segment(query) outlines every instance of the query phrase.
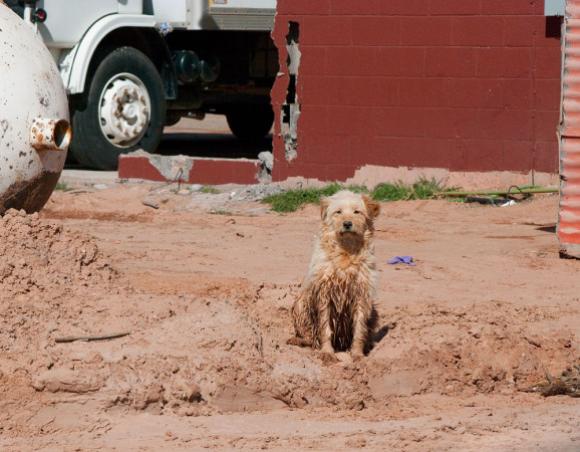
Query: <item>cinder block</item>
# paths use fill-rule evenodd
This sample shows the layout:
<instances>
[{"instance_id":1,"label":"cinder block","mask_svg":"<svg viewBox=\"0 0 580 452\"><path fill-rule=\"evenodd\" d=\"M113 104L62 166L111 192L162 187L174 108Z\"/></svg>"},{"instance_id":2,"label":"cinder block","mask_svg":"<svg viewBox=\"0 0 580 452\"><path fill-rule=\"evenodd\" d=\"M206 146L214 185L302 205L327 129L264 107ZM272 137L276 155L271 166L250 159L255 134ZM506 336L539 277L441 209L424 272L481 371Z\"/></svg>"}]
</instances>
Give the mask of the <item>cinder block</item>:
<instances>
[{"instance_id":1,"label":"cinder block","mask_svg":"<svg viewBox=\"0 0 580 452\"><path fill-rule=\"evenodd\" d=\"M482 14L501 15L543 15L544 11L543 10L544 2L540 0L482 0L481 5L481 10Z\"/></svg>"},{"instance_id":2,"label":"cinder block","mask_svg":"<svg viewBox=\"0 0 580 452\"><path fill-rule=\"evenodd\" d=\"M432 109L427 109L423 110L424 122L425 137L430 138L455 138L456 134L455 125L455 121L456 113L454 109L444 108L434 108Z\"/></svg>"},{"instance_id":3,"label":"cinder block","mask_svg":"<svg viewBox=\"0 0 580 452\"><path fill-rule=\"evenodd\" d=\"M376 74L379 63L378 58L378 47L363 46L351 47L335 46L337 47L328 47L327 52L327 75L363 75Z\"/></svg>"},{"instance_id":4,"label":"cinder block","mask_svg":"<svg viewBox=\"0 0 580 452\"><path fill-rule=\"evenodd\" d=\"M354 45L387 46L395 46L401 44L401 19L397 17L372 17L362 16L352 18L352 40Z\"/></svg>"},{"instance_id":5,"label":"cinder block","mask_svg":"<svg viewBox=\"0 0 580 452\"><path fill-rule=\"evenodd\" d=\"M306 16L300 22L300 45L303 46L324 45L322 46L348 45L352 45L352 18L347 16Z\"/></svg>"},{"instance_id":6,"label":"cinder block","mask_svg":"<svg viewBox=\"0 0 580 452\"><path fill-rule=\"evenodd\" d=\"M380 47L377 52L374 69L370 73L375 75L411 77L416 76L425 76L426 49L422 47Z\"/></svg>"},{"instance_id":7,"label":"cinder block","mask_svg":"<svg viewBox=\"0 0 580 452\"><path fill-rule=\"evenodd\" d=\"M472 16L468 17L454 17L452 23L452 44L459 46L499 46L503 45L503 41L504 17L500 16ZM529 44L531 46L531 39Z\"/></svg>"},{"instance_id":8,"label":"cinder block","mask_svg":"<svg viewBox=\"0 0 580 452\"><path fill-rule=\"evenodd\" d=\"M318 76L322 76L326 74L327 51L325 46L306 46L301 44L300 47L301 53L299 75L312 74Z\"/></svg>"},{"instance_id":9,"label":"cinder block","mask_svg":"<svg viewBox=\"0 0 580 452\"><path fill-rule=\"evenodd\" d=\"M422 108L402 108L383 108L377 109L374 118L374 128L376 136L407 137L420 137L424 136L424 117Z\"/></svg>"},{"instance_id":10,"label":"cinder block","mask_svg":"<svg viewBox=\"0 0 580 452\"><path fill-rule=\"evenodd\" d=\"M375 122L376 112L379 110L366 107L345 106L328 110L328 125L332 134L341 135L341 140L344 141L344 136L349 135L355 130L357 134L368 135L372 135L377 133ZM334 159L342 154L338 154L330 158ZM331 151L332 155L335 152Z\"/></svg>"},{"instance_id":11,"label":"cinder block","mask_svg":"<svg viewBox=\"0 0 580 452\"><path fill-rule=\"evenodd\" d=\"M555 140L557 128L559 120L559 112L555 110L551 111L536 111L534 117L534 138L538 141L547 141L553 139Z\"/></svg>"},{"instance_id":12,"label":"cinder block","mask_svg":"<svg viewBox=\"0 0 580 452\"><path fill-rule=\"evenodd\" d=\"M446 78L404 78L400 80L400 103L402 106L419 107L438 107L449 106L458 80L453 80Z\"/></svg>"},{"instance_id":13,"label":"cinder block","mask_svg":"<svg viewBox=\"0 0 580 452\"><path fill-rule=\"evenodd\" d=\"M381 5L385 0L331 0L331 14L344 15L374 15L380 13Z\"/></svg>"},{"instance_id":14,"label":"cinder block","mask_svg":"<svg viewBox=\"0 0 580 452\"><path fill-rule=\"evenodd\" d=\"M559 160L558 145L556 140L553 139L548 141L536 141L534 151L534 168L538 171L553 172L557 172L559 167Z\"/></svg>"},{"instance_id":15,"label":"cinder block","mask_svg":"<svg viewBox=\"0 0 580 452\"><path fill-rule=\"evenodd\" d=\"M535 85L536 89L534 103L535 108L539 110L557 110L559 106L561 91L561 82L559 78L555 78L553 79L546 79L536 80Z\"/></svg>"},{"instance_id":16,"label":"cinder block","mask_svg":"<svg viewBox=\"0 0 580 452\"><path fill-rule=\"evenodd\" d=\"M559 48L544 47L540 47L535 49L535 57L536 77L541 78L560 78L561 74L561 53Z\"/></svg>"},{"instance_id":17,"label":"cinder block","mask_svg":"<svg viewBox=\"0 0 580 452\"><path fill-rule=\"evenodd\" d=\"M533 71L533 67L532 48L524 47L496 47L492 48L483 48L477 49L477 76L497 78L503 77L516 78L531 78Z\"/></svg>"},{"instance_id":18,"label":"cinder block","mask_svg":"<svg viewBox=\"0 0 580 452\"><path fill-rule=\"evenodd\" d=\"M405 17L401 19L401 41L403 46L444 46L451 45L452 41L452 26L453 20L448 17Z\"/></svg>"},{"instance_id":19,"label":"cinder block","mask_svg":"<svg viewBox=\"0 0 580 452\"><path fill-rule=\"evenodd\" d=\"M499 171L503 169L503 146L502 141L491 139L468 139L466 140L460 140L457 144L458 151L463 155L464 163L464 168L469 171Z\"/></svg>"},{"instance_id":20,"label":"cinder block","mask_svg":"<svg viewBox=\"0 0 580 452\"><path fill-rule=\"evenodd\" d=\"M426 0L381 0L379 8L379 13L385 15L415 16L422 16L429 15L429 10ZM353 2L351 3L355 4L357 3Z\"/></svg>"},{"instance_id":21,"label":"cinder block","mask_svg":"<svg viewBox=\"0 0 580 452\"><path fill-rule=\"evenodd\" d=\"M534 45L535 34L544 38L546 24L545 23L546 19L542 16L508 16L503 18L505 26L504 27L504 44L507 46L525 46L529 47Z\"/></svg>"},{"instance_id":22,"label":"cinder block","mask_svg":"<svg viewBox=\"0 0 580 452\"><path fill-rule=\"evenodd\" d=\"M430 0L429 5L429 11L431 15L476 15L480 13L481 9L481 0Z\"/></svg>"},{"instance_id":23,"label":"cinder block","mask_svg":"<svg viewBox=\"0 0 580 452\"><path fill-rule=\"evenodd\" d=\"M314 1L310 0L280 0L277 4L277 13L281 15L300 15L323 14L328 14L330 11L330 0L318 0Z\"/></svg>"},{"instance_id":24,"label":"cinder block","mask_svg":"<svg viewBox=\"0 0 580 452\"><path fill-rule=\"evenodd\" d=\"M475 75L476 71L476 62L475 49L467 47L439 47L427 49L426 71L428 76L443 77L471 77Z\"/></svg>"},{"instance_id":25,"label":"cinder block","mask_svg":"<svg viewBox=\"0 0 580 452\"><path fill-rule=\"evenodd\" d=\"M120 179L139 179L162 182L179 182L191 184L195 183L216 185L229 183L250 184L257 182L261 163L257 160L243 159L223 159L201 158L182 156L164 156L151 154L141 151L119 156L118 175Z\"/></svg>"},{"instance_id":26,"label":"cinder block","mask_svg":"<svg viewBox=\"0 0 580 452\"><path fill-rule=\"evenodd\" d=\"M529 109L533 107L534 95L533 83L532 79L504 79L502 82L503 100L502 104L505 108L512 109ZM551 106L555 108L556 104Z\"/></svg>"},{"instance_id":27,"label":"cinder block","mask_svg":"<svg viewBox=\"0 0 580 452\"><path fill-rule=\"evenodd\" d=\"M501 108L503 104L502 80L496 79L468 78L470 79L455 79L450 81L450 105L455 107Z\"/></svg>"},{"instance_id":28,"label":"cinder block","mask_svg":"<svg viewBox=\"0 0 580 452\"><path fill-rule=\"evenodd\" d=\"M504 141L503 146L503 170L522 171L526 171L533 167L534 153L534 141L526 141L511 140L507 141Z\"/></svg>"}]
</instances>

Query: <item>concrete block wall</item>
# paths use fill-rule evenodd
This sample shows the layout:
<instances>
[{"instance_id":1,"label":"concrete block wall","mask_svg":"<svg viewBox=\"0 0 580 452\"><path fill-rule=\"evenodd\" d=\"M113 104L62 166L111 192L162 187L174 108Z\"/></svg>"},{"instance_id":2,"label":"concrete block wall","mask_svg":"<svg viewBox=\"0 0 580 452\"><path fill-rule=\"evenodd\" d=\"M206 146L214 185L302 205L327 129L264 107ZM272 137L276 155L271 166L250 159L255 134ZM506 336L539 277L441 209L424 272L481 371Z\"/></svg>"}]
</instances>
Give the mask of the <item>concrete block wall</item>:
<instances>
[{"instance_id":1,"label":"concrete block wall","mask_svg":"<svg viewBox=\"0 0 580 452\"><path fill-rule=\"evenodd\" d=\"M545 18L543 0L279 0L273 37L280 51L281 72L287 67L286 38L289 21L297 22L300 28L299 43L301 54L297 90L301 111L298 127L297 157L290 162L286 158L278 120L288 87L287 74L278 78L271 94L277 115L274 149L275 160L273 176L275 180L298 176L330 180L343 180L353 176L356 170L366 165L446 168L455 171L494 171L498 170L556 172L558 164L556 128L558 122L561 56L558 18Z\"/></svg>"}]
</instances>

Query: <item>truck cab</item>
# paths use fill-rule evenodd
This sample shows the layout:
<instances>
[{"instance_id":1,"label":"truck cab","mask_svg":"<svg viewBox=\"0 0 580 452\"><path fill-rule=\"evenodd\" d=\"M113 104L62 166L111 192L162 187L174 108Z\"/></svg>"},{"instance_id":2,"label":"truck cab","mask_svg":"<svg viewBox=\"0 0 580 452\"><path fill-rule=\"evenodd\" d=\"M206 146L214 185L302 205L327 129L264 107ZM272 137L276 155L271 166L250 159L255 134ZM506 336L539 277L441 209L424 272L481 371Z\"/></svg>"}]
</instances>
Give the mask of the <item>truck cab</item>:
<instances>
[{"instance_id":1,"label":"truck cab","mask_svg":"<svg viewBox=\"0 0 580 452\"><path fill-rule=\"evenodd\" d=\"M239 139L248 141L260 139L269 133L274 117L270 103L270 91L278 70L278 55L270 36L277 0L28 0L22 1L8 0L9 6L29 20L42 36L58 66L69 97L74 137L70 147L71 154L79 163L90 168L110 170L116 168L119 155L138 149L154 152L159 144L165 126L175 124L183 116L202 118L208 112L225 115L231 130Z\"/></svg>"}]
</instances>

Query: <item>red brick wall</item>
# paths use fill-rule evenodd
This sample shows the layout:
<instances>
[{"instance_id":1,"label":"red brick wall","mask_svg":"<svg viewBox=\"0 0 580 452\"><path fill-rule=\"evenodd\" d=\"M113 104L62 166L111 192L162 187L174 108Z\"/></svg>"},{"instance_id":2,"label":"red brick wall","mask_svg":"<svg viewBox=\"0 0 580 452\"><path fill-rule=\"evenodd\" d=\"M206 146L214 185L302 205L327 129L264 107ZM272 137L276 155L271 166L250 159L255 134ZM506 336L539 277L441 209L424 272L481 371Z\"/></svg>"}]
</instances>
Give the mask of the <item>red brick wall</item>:
<instances>
[{"instance_id":1,"label":"red brick wall","mask_svg":"<svg viewBox=\"0 0 580 452\"><path fill-rule=\"evenodd\" d=\"M461 171L530 170L557 172L557 144L555 134L558 117L560 81L560 43L557 24L549 24L543 15L543 0L278 0L274 39L280 51L281 72L286 68L285 38L290 20L300 23L300 49L302 53L298 84L298 94L302 112L299 123L298 157L290 163L284 158L284 145L277 132L274 145L274 178L278 180L297 175L329 180L348 178L363 165L435 167ZM283 75L275 84L272 97L277 115L285 98L288 81Z\"/></svg>"}]
</instances>

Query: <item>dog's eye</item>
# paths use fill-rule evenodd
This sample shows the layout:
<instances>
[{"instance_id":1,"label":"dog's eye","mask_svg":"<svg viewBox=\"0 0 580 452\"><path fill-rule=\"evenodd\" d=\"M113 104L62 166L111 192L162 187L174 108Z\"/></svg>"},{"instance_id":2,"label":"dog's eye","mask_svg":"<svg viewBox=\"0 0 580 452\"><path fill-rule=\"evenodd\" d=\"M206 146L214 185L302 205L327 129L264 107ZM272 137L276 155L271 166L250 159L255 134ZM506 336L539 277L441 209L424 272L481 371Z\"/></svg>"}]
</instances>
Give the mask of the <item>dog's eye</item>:
<instances>
[{"instance_id":1,"label":"dog's eye","mask_svg":"<svg viewBox=\"0 0 580 452\"><path fill-rule=\"evenodd\" d=\"M355 210L354 213L355 214L359 214L362 213L358 210Z\"/></svg>"},{"instance_id":2,"label":"dog's eye","mask_svg":"<svg viewBox=\"0 0 580 452\"><path fill-rule=\"evenodd\" d=\"M342 214L342 210L338 210L334 213L337 214L339 214L337 215Z\"/></svg>"}]
</instances>

